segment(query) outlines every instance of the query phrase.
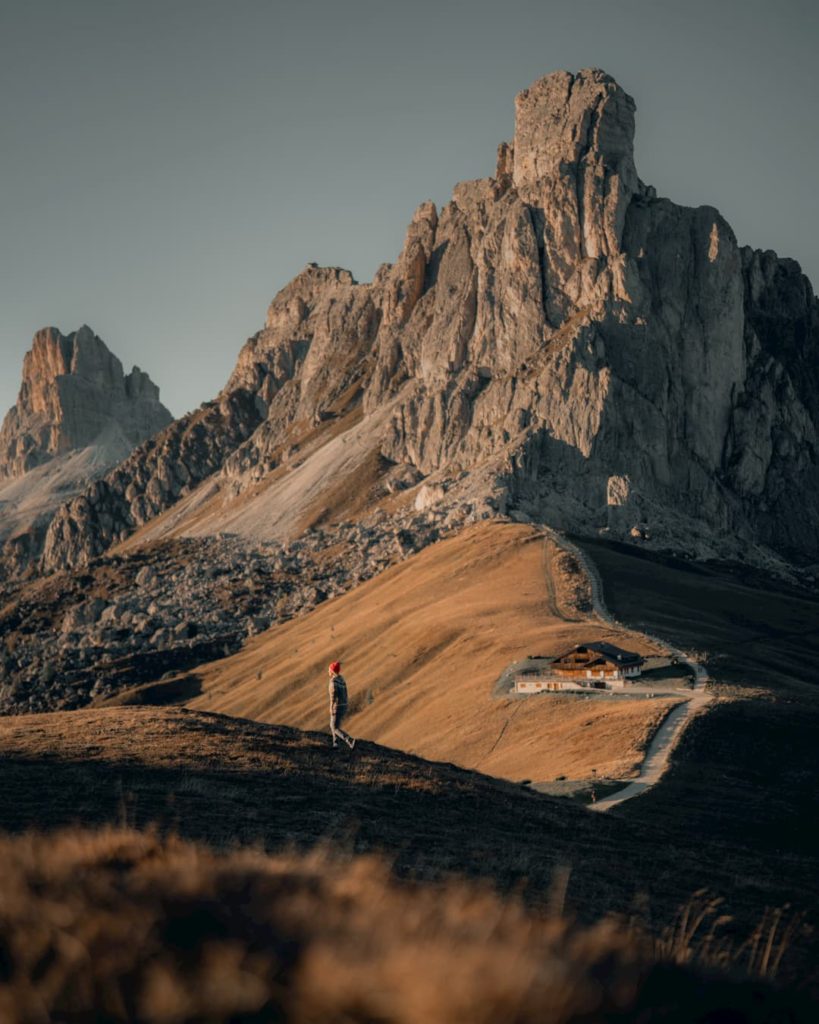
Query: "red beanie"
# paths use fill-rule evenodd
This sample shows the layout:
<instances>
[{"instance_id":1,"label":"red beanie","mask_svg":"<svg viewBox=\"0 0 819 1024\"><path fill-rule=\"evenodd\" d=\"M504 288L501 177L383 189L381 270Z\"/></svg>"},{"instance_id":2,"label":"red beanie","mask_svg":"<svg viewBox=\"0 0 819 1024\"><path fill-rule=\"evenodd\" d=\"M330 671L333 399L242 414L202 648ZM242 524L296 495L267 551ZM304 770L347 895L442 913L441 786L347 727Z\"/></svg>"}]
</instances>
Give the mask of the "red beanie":
<instances>
[{"instance_id":1,"label":"red beanie","mask_svg":"<svg viewBox=\"0 0 819 1024\"><path fill-rule=\"evenodd\" d=\"M333 661L329 666L329 672L335 674L339 674L341 670L341 663L337 661Z\"/></svg>"}]
</instances>

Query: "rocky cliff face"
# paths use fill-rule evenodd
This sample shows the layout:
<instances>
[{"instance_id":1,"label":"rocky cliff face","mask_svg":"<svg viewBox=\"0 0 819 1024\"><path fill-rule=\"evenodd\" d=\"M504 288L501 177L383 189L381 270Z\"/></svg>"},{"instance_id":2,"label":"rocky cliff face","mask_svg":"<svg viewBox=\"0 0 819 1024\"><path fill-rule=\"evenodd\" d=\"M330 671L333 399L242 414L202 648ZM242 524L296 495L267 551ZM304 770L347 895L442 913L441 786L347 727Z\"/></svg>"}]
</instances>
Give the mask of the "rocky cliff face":
<instances>
[{"instance_id":1,"label":"rocky cliff face","mask_svg":"<svg viewBox=\"0 0 819 1024\"><path fill-rule=\"evenodd\" d=\"M222 467L225 460L259 425L260 417L256 397L241 388L175 421L164 430L135 449L129 457L71 501L60 508L49 527L42 550L43 565L48 569L83 564L167 509Z\"/></svg>"},{"instance_id":2,"label":"rocky cliff face","mask_svg":"<svg viewBox=\"0 0 819 1024\"><path fill-rule=\"evenodd\" d=\"M120 361L86 325L65 337L55 327L38 331L24 360L22 382L16 405L8 412L0 429L0 478L18 477L60 455L95 444L113 446L125 444L127 451L171 422L173 418L159 400L159 390L137 366L126 376Z\"/></svg>"},{"instance_id":3,"label":"rocky cliff face","mask_svg":"<svg viewBox=\"0 0 819 1024\"><path fill-rule=\"evenodd\" d=\"M383 266L370 284L358 284L347 271L310 266L273 299L265 328L247 343L220 402L241 401L241 424L203 469L221 470L212 484L236 496L280 468L294 436L356 411L356 443L368 444L412 481L426 478L425 501L480 501L582 532L607 532L705 555L738 556L764 544L789 558L817 561L819 306L796 263L738 246L730 227L714 208L687 209L659 197L638 179L633 159L634 101L601 70L551 74L517 96L514 141L500 145L495 177L461 183L440 213L430 202L419 206L396 264ZM46 566L74 564L174 500L178 492L157 482L177 468L171 451L121 470L61 515L48 537Z\"/></svg>"},{"instance_id":4,"label":"rocky cliff face","mask_svg":"<svg viewBox=\"0 0 819 1024\"><path fill-rule=\"evenodd\" d=\"M807 520L792 494L814 493L817 479L816 442L817 307L809 286L794 265L739 249L731 229L713 208L687 209L657 197L637 179L632 158L633 103L607 75L594 71L550 76L518 96L515 143L502 152L504 167L494 180L461 184L429 235L425 288L401 332L379 336L375 373L365 401L370 409L399 389L402 396L383 450L394 460L408 459L430 474L458 465L472 470L494 453L510 502L571 529L656 532L670 545L707 540L718 550L736 536L816 558L816 524ZM610 481L620 483L617 500L610 497Z\"/></svg>"},{"instance_id":5,"label":"rocky cliff face","mask_svg":"<svg viewBox=\"0 0 819 1024\"><path fill-rule=\"evenodd\" d=\"M41 556L46 529L57 509L128 455L135 446L173 420L159 400L159 390L138 367L125 376L121 362L87 326L66 337L52 327L38 332L25 359L19 397L0 428L0 579L33 563Z\"/></svg>"}]
</instances>

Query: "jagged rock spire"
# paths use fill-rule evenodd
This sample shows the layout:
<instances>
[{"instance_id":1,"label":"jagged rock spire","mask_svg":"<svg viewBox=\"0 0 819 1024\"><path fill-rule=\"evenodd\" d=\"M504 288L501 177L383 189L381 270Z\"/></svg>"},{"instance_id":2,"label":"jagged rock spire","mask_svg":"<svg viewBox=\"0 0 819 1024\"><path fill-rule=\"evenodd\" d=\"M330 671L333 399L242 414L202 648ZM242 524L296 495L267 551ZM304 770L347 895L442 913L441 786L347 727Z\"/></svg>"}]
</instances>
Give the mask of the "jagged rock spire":
<instances>
[{"instance_id":1,"label":"jagged rock spire","mask_svg":"<svg viewBox=\"0 0 819 1024\"><path fill-rule=\"evenodd\" d=\"M137 366L126 376L120 361L86 324L67 336L52 326L38 331L24 360L21 386L16 404L7 414L0 430L0 478L18 476L58 455L90 445L113 431L131 448L172 421L172 416L159 400L159 389Z\"/></svg>"}]
</instances>

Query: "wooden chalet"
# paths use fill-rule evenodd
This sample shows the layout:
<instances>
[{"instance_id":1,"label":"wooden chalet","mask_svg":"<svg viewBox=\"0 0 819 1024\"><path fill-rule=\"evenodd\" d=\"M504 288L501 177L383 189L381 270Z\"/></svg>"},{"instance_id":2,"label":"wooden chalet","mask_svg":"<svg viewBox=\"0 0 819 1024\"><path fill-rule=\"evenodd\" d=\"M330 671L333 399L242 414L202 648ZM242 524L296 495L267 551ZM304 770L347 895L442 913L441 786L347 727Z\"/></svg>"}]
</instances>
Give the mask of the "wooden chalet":
<instances>
[{"instance_id":1,"label":"wooden chalet","mask_svg":"<svg viewBox=\"0 0 819 1024\"><path fill-rule=\"evenodd\" d=\"M591 689L623 689L626 679L633 679L640 676L644 659L638 654L602 642L575 646L556 657L543 667L530 667L522 669L515 678L514 691L520 694L533 694L546 691L559 692L581 691Z\"/></svg>"},{"instance_id":2,"label":"wooden chalet","mask_svg":"<svg viewBox=\"0 0 819 1024\"><path fill-rule=\"evenodd\" d=\"M605 642L577 645L555 658L550 665L551 672L563 678L593 680L616 681L639 677L644 663L642 656Z\"/></svg>"}]
</instances>

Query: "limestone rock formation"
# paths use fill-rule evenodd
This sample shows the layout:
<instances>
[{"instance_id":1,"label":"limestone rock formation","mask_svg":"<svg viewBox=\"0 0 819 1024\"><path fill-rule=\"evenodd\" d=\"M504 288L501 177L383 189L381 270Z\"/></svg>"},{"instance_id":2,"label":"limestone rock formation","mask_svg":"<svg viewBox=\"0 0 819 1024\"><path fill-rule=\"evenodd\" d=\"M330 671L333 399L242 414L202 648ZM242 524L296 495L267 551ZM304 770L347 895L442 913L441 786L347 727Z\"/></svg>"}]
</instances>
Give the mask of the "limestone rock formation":
<instances>
[{"instance_id":1,"label":"limestone rock formation","mask_svg":"<svg viewBox=\"0 0 819 1024\"><path fill-rule=\"evenodd\" d=\"M137 366L126 376L120 361L86 325L65 337L55 327L38 331L24 360L22 382L16 405L8 412L0 429L0 477L18 477L60 455L92 445L101 445L114 449L120 458L136 445L167 425L173 418L159 400L159 390Z\"/></svg>"},{"instance_id":2,"label":"limestone rock formation","mask_svg":"<svg viewBox=\"0 0 819 1024\"><path fill-rule=\"evenodd\" d=\"M75 498L60 508L49 526L42 553L45 567L74 566L85 562L106 550L112 543L125 539L133 530L161 513L221 468L225 459L260 423L256 397L241 388L175 421L164 430L135 449L130 456Z\"/></svg>"},{"instance_id":3,"label":"limestone rock formation","mask_svg":"<svg viewBox=\"0 0 819 1024\"><path fill-rule=\"evenodd\" d=\"M56 510L128 455L135 446L172 421L172 416L159 400L159 390L137 366L126 376L120 361L88 327L66 336L51 327L38 332L24 361L22 382L17 402L6 416L0 431L0 579L36 561L42 552L45 532Z\"/></svg>"},{"instance_id":4,"label":"limestone rock formation","mask_svg":"<svg viewBox=\"0 0 819 1024\"><path fill-rule=\"evenodd\" d=\"M292 451L314 460L323 441L373 452L402 479L413 480L438 502L466 501L583 532L645 538L656 544L704 555L762 557L764 547L793 560L819 560L817 434L819 415L819 305L796 263L738 246L732 230L715 209L679 207L640 181L633 163L634 102L609 75L596 69L548 75L517 96L514 140L499 147L496 177L460 183L442 211L425 202L417 211L396 264L382 266L370 284L358 284L347 271L310 265L274 298L265 327L244 346L219 408L240 396L242 413L216 456L204 459L186 487L208 470L215 474L201 486L229 501L268 484L271 502L296 501L295 485L281 489ZM45 566L74 565L174 501L183 491L157 483L176 466L143 454L63 512L48 535ZM185 499L174 528L195 530L196 493ZM326 458L309 485L322 475L331 487L334 461Z\"/></svg>"}]
</instances>

